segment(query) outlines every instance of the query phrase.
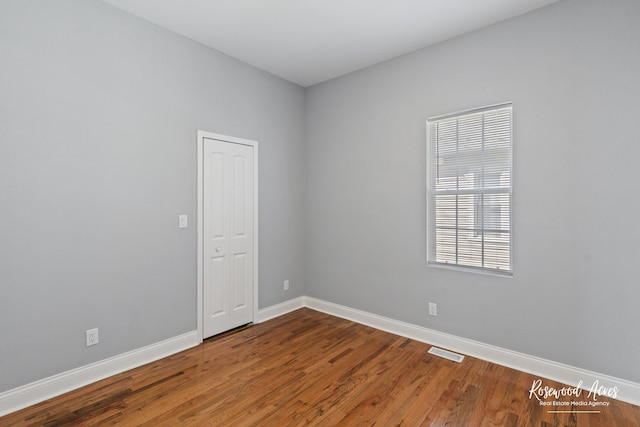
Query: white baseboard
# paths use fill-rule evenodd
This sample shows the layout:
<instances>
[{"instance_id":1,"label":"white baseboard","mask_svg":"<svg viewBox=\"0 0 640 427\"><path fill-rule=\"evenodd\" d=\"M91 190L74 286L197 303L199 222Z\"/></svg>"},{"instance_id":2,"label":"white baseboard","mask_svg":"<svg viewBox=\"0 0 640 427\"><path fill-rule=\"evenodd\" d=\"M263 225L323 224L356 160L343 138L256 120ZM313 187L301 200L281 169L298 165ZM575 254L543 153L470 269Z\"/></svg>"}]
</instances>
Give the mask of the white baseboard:
<instances>
[{"instance_id":1,"label":"white baseboard","mask_svg":"<svg viewBox=\"0 0 640 427\"><path fill-rule=\"evenodd\" d=\"M196 330L154 344L59 374L4 392L0 394L0 416L10 413L108 377L157 360L190 348L199 344Z\"/></svg>"},{"instance_id":2,"label":"white baseboard","mask_svg":"<svg viewBox=\"0 0 640 427\"><path fill-rule=\"evenodd\" d=\"M398 335L430 344L521 371L543 378L559 382L577 388L582 382L582 388L589 390L596 380L600 386L609 387L619 387L616 399L636 405L640 405L640 384L626 380L582 369L494 346L448 334L419 326L384 317L310 297L304 297L304 306L311 309L346 319Z\"/></svg>"},{"instance_id":3,"label":"white baseboard","mask_svg":"<svg viewBox=\"0 0 640 427\"><path fill-rule=\"evenodd\" d=\"M257 324L304 307L346 319L395 334L515 369L575 387L581 382L587 391L596 380L604 387L617 386L620 390L616 399L640 406L640 384L633 382L551 361L479 342L444 333L310 297L300 297L259 310ZM105 378L168 356L198 345L197 330L107 359L28 384L0 394L0 416L10 413Z\"/></svg>"},{"instance_id":4,"label":"white baseboard","mask_svg":"<svg viewBox=\"0 0 640 427\"><path fill-rule=\"evenodd\" d=\"M258 315L257 324L273 318L277 317L304 307L304 297L299 297L262 309L258 311Z\"/></svg>"},{"instance_id":5,"label":"white baseboard","mask_svg":"<svg viewBox=\"0 0 640 427\"><path fill-rule=\"evenodd\" d=\"M111 376L157 360L195 346L200 343L197 336L197 330L176 337L119 355L65 372L4 392L0 394L0 416L5 415ZM270 319L304 307L304 297L299 297L258 311L257 323L263 322Z\"/></svg>"}]
</instances>

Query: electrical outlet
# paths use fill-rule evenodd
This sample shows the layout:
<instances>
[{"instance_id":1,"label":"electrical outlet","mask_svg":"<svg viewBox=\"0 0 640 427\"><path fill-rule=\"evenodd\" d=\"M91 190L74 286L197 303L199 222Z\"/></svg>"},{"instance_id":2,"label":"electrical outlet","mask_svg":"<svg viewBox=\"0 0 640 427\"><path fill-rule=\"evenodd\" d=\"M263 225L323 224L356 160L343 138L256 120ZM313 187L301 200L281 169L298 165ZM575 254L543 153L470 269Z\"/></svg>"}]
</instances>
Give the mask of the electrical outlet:
<instances>
[{"instance_id":1,"label":"electrical outlet","mask_svg":"<svg viewBox=\"0 0 640 427\"><path fill-rule=\"evenodd\" d=\"M285 291L289 290L289 280L285 280L284 283L284 289Z\"/></svg>"},{"instance_id":2,"label":"electrical outlet","mask_svg":"<svg viewBox=\"0 0 640 427\"><path fill-rule=\"evenodd\" d=\"M429 303L428 305L429 315L432 316L437 316L437 304L435 303Z\"/></svg>"},{"instance_id":3,"label":"electrical outlet","mask_svg":"<svg viewBox=\"0 0 640 427\"><path fill-rule=\"evenodd\" d=\"M86 345L87 347L95 345L99 343L99 341L98 328L93 328L95 329L86 330Z\"/></svg>"}]
</instances>

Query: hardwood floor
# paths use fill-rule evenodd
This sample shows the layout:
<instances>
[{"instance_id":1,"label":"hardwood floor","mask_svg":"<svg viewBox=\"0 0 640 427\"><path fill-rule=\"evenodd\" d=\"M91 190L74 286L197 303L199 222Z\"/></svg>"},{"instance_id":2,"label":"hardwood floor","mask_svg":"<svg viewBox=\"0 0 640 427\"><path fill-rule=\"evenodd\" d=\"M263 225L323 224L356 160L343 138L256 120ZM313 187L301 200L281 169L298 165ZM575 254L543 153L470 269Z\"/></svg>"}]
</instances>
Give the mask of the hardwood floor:
<instances>
[{"instance_id":1,"label":"hardwood floor","mask_svg":"<svg viewBox=\"0 0 640 427\"><path fill-rule=\"evenodd\" d=\"M197 347L118 375L0 418L0 426L119 425L178 426L371 426L640 426L640 407L601 397L597 402L610 402L608 407L559 407L569 413L550 413L559 408L542 406L529 392L536 377L491 363L469 357L458 363L428 354L429 345L307 309L301 309L275 319L218 336ZM579 398L561 397L561 401L590 401L584 392ZM561 389L564 385L543 379L545 386ZM600 413L581 413L589 409Z\"/></svg>"}]
</instances>

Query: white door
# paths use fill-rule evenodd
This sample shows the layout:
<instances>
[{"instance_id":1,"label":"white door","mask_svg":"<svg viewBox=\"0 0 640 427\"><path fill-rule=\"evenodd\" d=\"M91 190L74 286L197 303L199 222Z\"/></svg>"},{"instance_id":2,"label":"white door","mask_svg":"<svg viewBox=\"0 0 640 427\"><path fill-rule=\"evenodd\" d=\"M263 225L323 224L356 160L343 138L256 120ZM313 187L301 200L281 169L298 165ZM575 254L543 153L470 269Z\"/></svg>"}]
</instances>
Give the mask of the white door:
<instances>
[{"instance_id":1,"label":"white door","mask_svg":"<svg viewBox=\"0 0 640 427\"><path fill-rule=\"evenodd\" d=\"M206 338L253 321L254 263L254 146L207 138L203 138L203 145L203 308L203 337Z\"/></svg>"}]
</instances>

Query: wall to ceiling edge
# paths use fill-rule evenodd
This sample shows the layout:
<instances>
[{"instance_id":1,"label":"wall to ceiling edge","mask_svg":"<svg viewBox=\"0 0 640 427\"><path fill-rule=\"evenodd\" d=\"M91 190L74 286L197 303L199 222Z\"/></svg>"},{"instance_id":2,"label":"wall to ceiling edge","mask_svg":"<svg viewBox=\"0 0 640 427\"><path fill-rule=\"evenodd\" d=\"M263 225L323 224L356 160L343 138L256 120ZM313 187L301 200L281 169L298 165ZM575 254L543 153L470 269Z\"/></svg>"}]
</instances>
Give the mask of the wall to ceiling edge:
<instances>
[{"instance_id":1,"label":"wall to ceiling edge","mask_svg":"<svg viewBox=\"0 0 640 427\"><path fill-rule=\"evenodd\" d=\"M636 219L640 204L636 194L636 160L640 154L635 123L639 111L640 86L635 83L640 72L640 3L629 0L610 3L593 0L564 0L550 6L307 89L306 97L308 158L307 169L306 283L308 296L507 349L640 383L640 343L635 336L640 317L636 304L640 296L635 266L640 232ZM512 278L489 276L426 267L425 122L428 117L512 100L514 115L514 273ZM438 317L428 317L427 302L438 303Z\"/></svg>"},{"instance_id":2,"label":"wall to ceiling edge","mask_svg":"<svg viewBox=\"0 0 640 427\"><path fill-rule=\"evenodd\" d=\"M630 0L608 7L602 2L569 0L399 58L312 87L305 90L97 1L4 1L0 3L0 48L4 63L0 70L0 206L2 211L0 257L0 323L0 392L187 334L195 329L195 228L177 229L177 214L188 214L195 225L196 130L201 129L260 141L260 308L265 309L305 295L425 328L637 382L639 346L633 330L639 319L633 303L639 298L633 272L638 236L634 213L639 207L635 195L633 120L637 115L638 86L631 83L639 71L639 6ZM514 102L514 277L510 279L426 268L425 258L425 121L428 116L504 101ZM101 344L85 348L84 330L99 326ZM439 303L439 317L427 317L428 301ZM281 290L285 279L290 279L291 291Z\"/></svg>"},{"instance_id":3,"label":"wall to ceiling edge","mask_svg":"<svg viewBox=\"0 0 640 427\"><path fill-rule=\"evenodd\" d=\"M0 393L45 378L99 362L196 330L196 132L202 130L259 141L260 147L260 296L260 308L303 295L304 257L304 89L130 15L100 1L71 0L57 1L1 1L0 7L0 217ZM85 348L85 330L98 327L100 344ZM189 215L189 229L178 229L178 214ZM282 283L289 279L291 288L284 293Z\"/></svg>"}]
</instances>

